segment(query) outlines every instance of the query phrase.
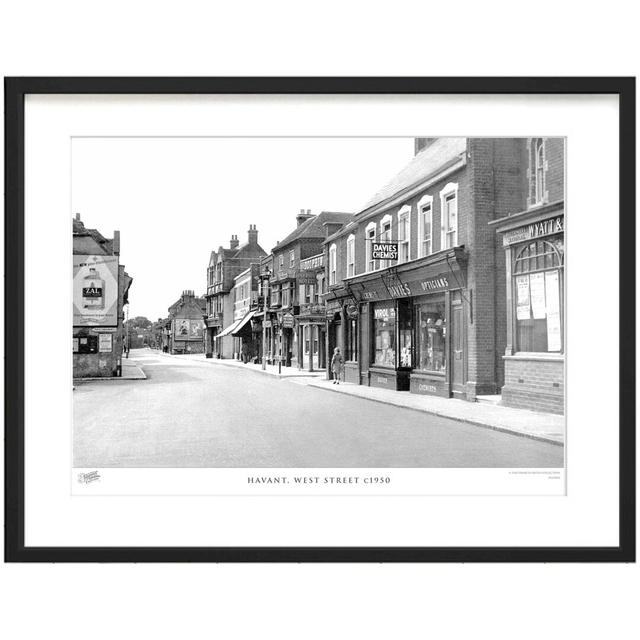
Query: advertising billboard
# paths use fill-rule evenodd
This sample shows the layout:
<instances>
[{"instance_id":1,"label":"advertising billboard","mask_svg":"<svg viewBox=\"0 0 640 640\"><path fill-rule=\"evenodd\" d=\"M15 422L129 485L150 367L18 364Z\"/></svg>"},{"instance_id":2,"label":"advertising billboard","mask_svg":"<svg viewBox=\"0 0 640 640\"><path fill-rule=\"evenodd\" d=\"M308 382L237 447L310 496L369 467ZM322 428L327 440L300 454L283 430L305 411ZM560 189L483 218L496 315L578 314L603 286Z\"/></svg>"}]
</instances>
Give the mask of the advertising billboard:
<instances>
[{"instance_id":1,"label":"advertising billboard","mask_svg":"<svg viewBox=\"0 0 640 640\"><path fill-rule=\"evenodd\" d=\"M73 326L117 326L118 302L118 257L103 255L73 255Z\"/></svg>"},{"instance_id":2,"label":"advertising billboard","mask_svg":"<svg viewBox=\"0 0 640 640\"><path fill-rule=\"evenodd\" d=\"M203 333L203 321L195 319L178 318L174 320L174 336L176 340L187 340L202 339Z\"/></svg>"}]
</instances>

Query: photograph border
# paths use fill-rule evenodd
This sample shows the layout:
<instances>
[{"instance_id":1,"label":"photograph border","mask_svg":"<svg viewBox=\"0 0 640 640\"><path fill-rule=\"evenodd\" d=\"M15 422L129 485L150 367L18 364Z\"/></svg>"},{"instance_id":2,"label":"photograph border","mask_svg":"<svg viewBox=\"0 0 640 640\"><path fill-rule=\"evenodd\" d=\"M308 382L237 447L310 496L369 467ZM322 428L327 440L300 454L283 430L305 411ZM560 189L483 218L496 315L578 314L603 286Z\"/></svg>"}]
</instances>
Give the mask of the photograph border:
<instances>
[{"instance_id":1,"label":"photograph border","mask_svg":"<svg viewBox=\"0 0 640 640\"><path fill-rule=\"evenodd\" d=\"M203 77L26 77L5 79L5 562L635 562L635 511L636 492L635 483L635 176L635 78L627 77ZM616 94L619 99L619 203L620 235L619 289L625 300L624 316L620 294L619 351L619 546L606 547L29 547L25 546L25 427L24 423L25 373L24 359L25 245L24 220L25 130L24 126L25 96L29 94L359 94Z\"/></svg>"}]
</instances>

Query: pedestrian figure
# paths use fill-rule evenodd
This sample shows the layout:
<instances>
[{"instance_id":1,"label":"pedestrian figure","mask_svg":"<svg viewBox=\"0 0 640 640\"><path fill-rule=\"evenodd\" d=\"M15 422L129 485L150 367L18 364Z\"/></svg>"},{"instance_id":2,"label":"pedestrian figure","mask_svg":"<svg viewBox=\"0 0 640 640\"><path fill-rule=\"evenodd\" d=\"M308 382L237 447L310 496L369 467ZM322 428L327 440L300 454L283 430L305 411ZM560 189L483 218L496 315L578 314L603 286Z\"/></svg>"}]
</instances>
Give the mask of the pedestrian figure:
<instances>
[{"instance_id":1,"label":"pedestrian figure","mask_svg":"<svg viewBox=\"0 0 640 640\"><path fill-rule=\"evenodd\" d=\"M245 365L246 364L247 364L249 360L250 351L248 343L243 341L241 349L242 359Z\"/></svg>"},{"instance_id":2,"label":"pedestrian figure","mask_svg":"<svg viewBox=\"0 0 640 640\"><path fill-rule=\"evenodd\" d=\"M335 347L331 362L331 370L333 374L334 379L333 384L339 384L340 378L343 371L344 360L339 347Z\"/></svg>"}]
</instances>

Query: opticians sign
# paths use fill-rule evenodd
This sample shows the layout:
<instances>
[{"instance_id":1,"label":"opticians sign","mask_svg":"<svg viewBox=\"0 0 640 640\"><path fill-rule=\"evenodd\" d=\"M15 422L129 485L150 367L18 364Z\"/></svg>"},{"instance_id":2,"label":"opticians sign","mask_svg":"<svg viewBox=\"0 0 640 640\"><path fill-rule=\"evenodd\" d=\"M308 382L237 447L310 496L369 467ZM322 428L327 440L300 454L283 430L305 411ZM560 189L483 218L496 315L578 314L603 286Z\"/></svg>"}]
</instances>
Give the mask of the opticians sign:
<instances>
[{"instance_id":1,"label":"opticians sign","mask_svg":"<svg viewBox=\"0 0 640 640\"><path fill-rule=\"evenodd\" d=\"M102 255L73 255L73 326L117 326L118 288L118 257Z\"/></svg>"},{"instance_id":2,"label":"opticians sign","mask_svg":"<svg viewBox=\"0 0 640 640\"><path fill-rule=\"evenodd\" d=\"M398 260L398 243L388 242L372 242L372 260Z\"/></svg>"}]
</instances>

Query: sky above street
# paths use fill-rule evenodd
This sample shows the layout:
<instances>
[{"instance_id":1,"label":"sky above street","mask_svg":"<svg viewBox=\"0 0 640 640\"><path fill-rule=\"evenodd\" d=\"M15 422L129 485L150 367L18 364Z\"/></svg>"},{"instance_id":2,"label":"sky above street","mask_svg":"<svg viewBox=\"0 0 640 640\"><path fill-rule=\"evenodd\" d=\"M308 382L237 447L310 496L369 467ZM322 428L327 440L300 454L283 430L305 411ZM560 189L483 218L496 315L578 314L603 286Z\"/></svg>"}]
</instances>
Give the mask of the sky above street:
<instances>
[{"instance_id":1,"label":"sky above street","mask_svg":"<svg viewBox=\"0 0 640 640\"><path fill-rule=\"evenodd\" d=\"M121 262L134 280L130 292L130 317L142 315L154 320L167 315L167 308L188 288L203 296L206 285L206 270L211 250L228 246L232 234L237 235L241 244L246 242L250 223L257 226L259 243L267 253L296 226L295 218L300 210L356 212L413 157L413 138L74 138L72 142L72 214L79 213L86 227L98 229L105 237L112 237L115 228L121 231Z\"/></svg>"}]
</instances>

